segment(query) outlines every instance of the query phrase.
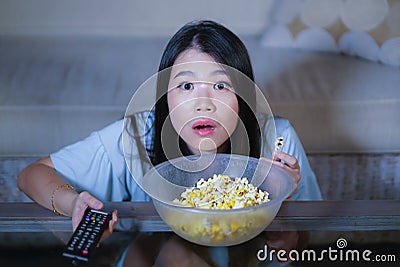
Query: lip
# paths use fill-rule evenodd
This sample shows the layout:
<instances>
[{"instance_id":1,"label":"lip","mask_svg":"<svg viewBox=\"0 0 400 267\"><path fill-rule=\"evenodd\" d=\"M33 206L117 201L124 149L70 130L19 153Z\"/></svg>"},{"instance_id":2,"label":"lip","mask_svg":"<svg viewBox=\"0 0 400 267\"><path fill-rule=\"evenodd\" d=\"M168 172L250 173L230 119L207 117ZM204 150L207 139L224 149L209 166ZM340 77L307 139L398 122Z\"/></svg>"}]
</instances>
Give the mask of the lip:
<instances>
[{"instance_id":1,"label":"lip","mask_svg":"<svg viewBox=\"0 0 400 267\"><path fill-rule=\"evenodd\" d=\"M202 137L207 136L215 132L217 124L213 121L208 119L201 119L196 121L195 121L192 126L192 129L194 133Z\"/></svg>"}]
</instances>

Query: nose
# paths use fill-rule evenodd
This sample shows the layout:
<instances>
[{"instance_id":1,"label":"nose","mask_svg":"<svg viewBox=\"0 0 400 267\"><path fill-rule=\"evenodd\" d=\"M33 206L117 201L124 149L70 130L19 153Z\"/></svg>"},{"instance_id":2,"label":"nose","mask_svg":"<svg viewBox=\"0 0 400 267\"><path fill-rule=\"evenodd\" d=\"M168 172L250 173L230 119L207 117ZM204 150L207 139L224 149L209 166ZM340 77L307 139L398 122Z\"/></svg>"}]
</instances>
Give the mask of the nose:
<instances>
[{"instance_id":1,"label":"nose","mask_svg":"<svg viewBox=\"0 0 400 267\"><path fill-rule=\"evenodd\" d=\"M217 109L216 108L212 100L208 97L200 97L196 99L195 107L195 111L198 112L213 112Z\"/></svg>"},{"instance_id":2,"label":"nose","mask_svg":"<svg viewBox=\"0 0 400 267\"><path fill-rule=\"evenodd\" d=\"M195 111L198 112L213 112L216 110L216 106L215 106L211 97L211 93L213 89L208 85L206 84L201 84L200 86L199 84L197 91L197 95L195 103Z\"/></svg>"}]
</instances>

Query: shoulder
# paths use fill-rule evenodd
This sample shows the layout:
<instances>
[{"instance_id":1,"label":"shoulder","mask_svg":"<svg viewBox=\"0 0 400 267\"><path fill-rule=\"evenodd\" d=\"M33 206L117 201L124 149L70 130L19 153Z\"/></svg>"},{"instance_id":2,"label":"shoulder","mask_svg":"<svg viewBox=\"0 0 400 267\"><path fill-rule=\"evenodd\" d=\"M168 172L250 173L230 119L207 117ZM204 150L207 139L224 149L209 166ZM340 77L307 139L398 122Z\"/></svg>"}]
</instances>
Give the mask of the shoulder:
<instances>
[{"instance_id":1,"label":"shoulder","mask_svg":"<svg viewBox=\"0 0 400 267\"><path fill-rule=\"evenodd\" d=\"M123 129L124 125L124 121L125 120L121 119L119 120L114 122L95 132L99 135L101 140L104 145L106 145L110 143L115 143L115 142L122 134Z\"/></svg>"},{"instance_id":2,"label":"shoulder","mask_svg":"<svg viewBox=\"0 0 400 267\"><path fill-rule=\"evenodd\" d=\"M292 125L289 120L278 116L274 116L274 119L276 131L276 137L283 137L285 141L284 140L285 144L282 148L282 151L297 157L300 161L300 157L305 153L303 147L295 129Z\"/></svg>"},{"instance_id":3,"label":"shoulder","mask_svg":"<svg viewBox=\"0 0 400 267\"><path fill-rule=\"evenodd\" d=\"M274 120L276 129L277 136L282 136L292 131L294 131L294 129L289 120L286 119L278 116L274 116Z\"/></svg>"},{"instance_id":4,"label":"shoulder","mask_svg":"<svg viewBox=\"0 0 400 267\"><path fill-rule=\"evenodd\" d=\"M97 131L104 145L106 146L111 143L115 145L117 140L119 142L124 132L131 133L133 127L137 128L134 130L137 131L140 136L146 132L148 127L152 124L154 120L154 116L152 112L139 112L141 113L136 113L131 116L119 120L112 123L108 125L102 129Z\"/></svg>"},{"instance_id":5,"label":"shoulder","mask_svg":"<svg viewBox=\"0 0 400 267\"><path fill-rule=\"evenodd\" d=\"M271 131L271 128L274 128L275 131L277 136L283 136L287 135L292 132L294 132L294 129L290 121L282 117L264 114L257 114L257 119L258 119L261 132L266 133L266 131Z\"/></svg>"}]
</instances>

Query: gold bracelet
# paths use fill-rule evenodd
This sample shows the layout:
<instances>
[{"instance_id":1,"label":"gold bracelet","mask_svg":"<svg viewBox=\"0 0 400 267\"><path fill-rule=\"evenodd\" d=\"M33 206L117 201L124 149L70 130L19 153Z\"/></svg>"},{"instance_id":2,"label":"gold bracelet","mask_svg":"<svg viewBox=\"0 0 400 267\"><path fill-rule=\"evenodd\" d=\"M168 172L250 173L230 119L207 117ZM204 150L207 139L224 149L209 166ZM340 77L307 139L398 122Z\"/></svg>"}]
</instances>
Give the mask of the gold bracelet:
<instances>
[{"instance_id":1,"label":"gold bracelet","mask_svg":"<svg viewBox=\"0 0 400 267\"><path fill-rule=\"evenodd\" d=\"M68 184L61 184L63 185L58 185L53 191L51 197L51 203L53 212L57 215L62 216L63 216L63 214L57 211L57 210L55 206L54 198L57 191L62 190L74 190L76 189L72 186Z\"/></svg>"}]
</instances>

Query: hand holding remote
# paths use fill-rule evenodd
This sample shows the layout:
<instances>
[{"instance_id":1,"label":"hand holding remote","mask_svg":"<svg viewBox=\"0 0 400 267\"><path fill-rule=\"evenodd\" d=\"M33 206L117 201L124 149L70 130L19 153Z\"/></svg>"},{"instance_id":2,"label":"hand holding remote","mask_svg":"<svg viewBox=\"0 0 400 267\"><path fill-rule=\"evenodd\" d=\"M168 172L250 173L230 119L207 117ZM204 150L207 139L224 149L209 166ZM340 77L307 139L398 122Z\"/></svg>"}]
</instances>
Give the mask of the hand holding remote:
<instances>
[{"instance_id":1,"label":"hand holding remote","mask_svg":"<svg viewBox=\"0 0 400 267\"><path fill-rule=\"evenodd\" d=\"M72 223L73 231L75 231L83 217L86 210L90 208L98 210L102 210L104 208L104 204L96 198L89 193L83 190L77 197L74 201L74 206L72 214ZM117 211L115 209L112 213L112 217L109 223L108 227L104 232L99 242L103 241L105 239L112 234L114 229L118 223Z\"/></svg>"},{"instance_id":2,"label":"hand holding remote","mask_svg":"<svg viewBox=\"0 0 400 267\"><path fill-rule=\"evenodd\" d=\"M74 259L76 259L87 262L93 250L98 244L104 233L111 225L110 221L112 220L112 214L102 211L92 209L88 208L85 212L83 217L70 239L64 252L63 251L63 256Z\"/></svg>"}]
</instances>

